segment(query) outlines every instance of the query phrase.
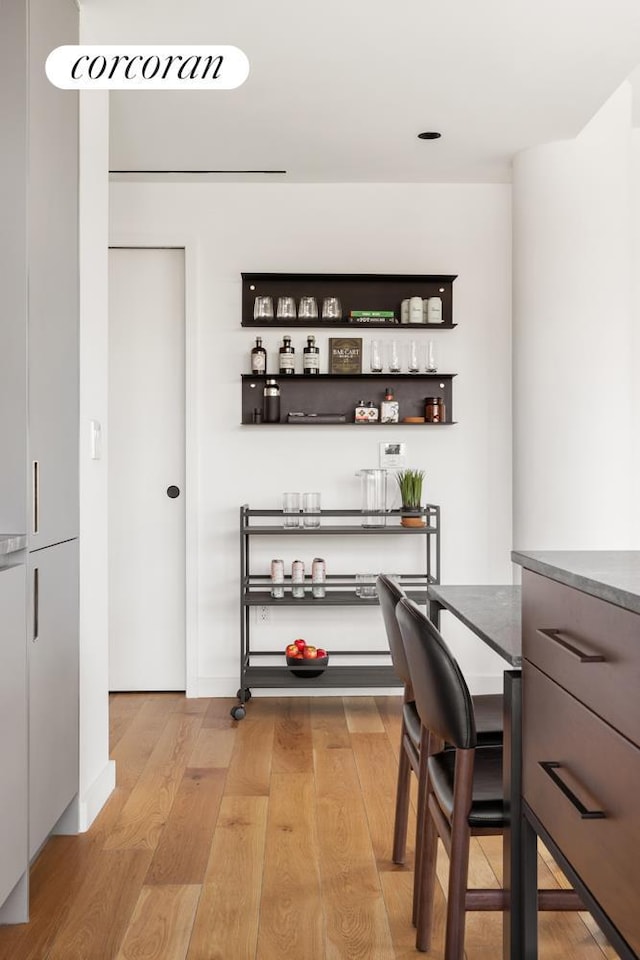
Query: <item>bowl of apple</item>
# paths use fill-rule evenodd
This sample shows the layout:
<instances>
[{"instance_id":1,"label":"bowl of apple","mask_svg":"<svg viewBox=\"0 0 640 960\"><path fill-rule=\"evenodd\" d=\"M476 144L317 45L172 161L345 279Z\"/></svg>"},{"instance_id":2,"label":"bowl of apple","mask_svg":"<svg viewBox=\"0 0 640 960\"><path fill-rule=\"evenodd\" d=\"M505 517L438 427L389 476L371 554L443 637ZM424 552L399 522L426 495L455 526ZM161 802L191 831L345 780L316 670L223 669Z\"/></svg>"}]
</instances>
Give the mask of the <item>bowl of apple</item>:
<instances>
[{"instance_id":1,"label":"bowl of apple","mask_svg":"<svg viewBox=\"0 0 640 960\"><path fill-rule=\"evenodd\" d=\"M287 646L285 651L287 666L295 676L307 679L311 679L321 675L328 664L329 657L326 650L306 643L302 638L299 638Z\"/></svg>"}]
</instances>

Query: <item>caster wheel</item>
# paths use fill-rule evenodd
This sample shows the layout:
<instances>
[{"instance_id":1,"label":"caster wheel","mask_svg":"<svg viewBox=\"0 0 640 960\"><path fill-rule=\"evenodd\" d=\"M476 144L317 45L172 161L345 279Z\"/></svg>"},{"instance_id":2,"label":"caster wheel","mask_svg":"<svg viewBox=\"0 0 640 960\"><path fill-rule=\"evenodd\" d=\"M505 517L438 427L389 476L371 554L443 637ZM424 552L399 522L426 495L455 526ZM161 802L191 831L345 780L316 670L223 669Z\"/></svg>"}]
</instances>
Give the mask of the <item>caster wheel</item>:
<instances>
[{"instance_id":1,"label":"caster wheel","mask_svg":"<svg viewBox=\"0 0 640 960\"><path fill-rule=\"evenodd\" d=\"M238 699L244 702L248 702L251 698L252 695L250 689L246 688L243 690L242 688L238 690L236 695Z\"/></svg>"},{"instance_id":2,"label":"caster wheel","mask_svg":"<svg viewBox=\"0 0 640 960\"><path fill-rule=\"evenodd\" d=\"M240 720L244 719L246 715L246 711L243 706L239 705L232 708L230 714L234 720Z\"/></svg>"}]
</instances>

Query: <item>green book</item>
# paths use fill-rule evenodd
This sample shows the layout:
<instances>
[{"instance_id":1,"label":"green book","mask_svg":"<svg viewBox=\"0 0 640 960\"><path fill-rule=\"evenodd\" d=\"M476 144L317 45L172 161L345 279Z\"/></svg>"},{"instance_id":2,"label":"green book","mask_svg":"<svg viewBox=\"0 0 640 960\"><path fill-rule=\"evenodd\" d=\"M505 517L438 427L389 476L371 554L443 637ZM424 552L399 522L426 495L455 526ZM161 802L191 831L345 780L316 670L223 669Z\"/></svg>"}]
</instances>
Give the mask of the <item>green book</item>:
<instances>
[{"instance_id":1,"label":"green book","mask_svg":"<svg viewBox=\"0 0 640 960\"><path fill-rule=\"evenodd\" d=\"M380 318L392 318L396 315L393 310L389 311L381 310L350 310L350 317Z\"/></svg>"}]
</instances>

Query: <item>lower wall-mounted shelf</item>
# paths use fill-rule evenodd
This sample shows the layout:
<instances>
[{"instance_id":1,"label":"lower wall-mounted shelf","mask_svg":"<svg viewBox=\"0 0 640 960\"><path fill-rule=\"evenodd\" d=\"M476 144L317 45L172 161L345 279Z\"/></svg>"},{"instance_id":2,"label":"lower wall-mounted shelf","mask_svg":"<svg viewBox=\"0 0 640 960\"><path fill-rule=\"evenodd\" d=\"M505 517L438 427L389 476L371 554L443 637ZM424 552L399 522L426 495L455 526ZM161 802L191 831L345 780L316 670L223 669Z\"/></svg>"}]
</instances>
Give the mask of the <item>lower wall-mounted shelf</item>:
<instances>
[{"instance_id":1,"label":"lower wall-mounted shelf","mask_svg":"<svg viewBox=\"0 0 640 960\"><path fill-rule=\"evenodd\" d=\"M275 379L280 387L280 423L289 426L327 424L320 418L317 423L307 420L300 424L288 422L289 413L301 413L314 415L335 414L345 418L342 422L328 425L350 425L366 428L374 426L445 426L453 423L452 381L455 374L428 373L408 374L356 374L352 375L334 374L278 376L274 375L242 375L242 424L256 424L256 411L263 412L263 390L266 379ZM379 407L387 387L391 387L399 404L400 424L354 423L355 406L361 401L371 401ZM443 398L446 420L442 423L402 423L405 417L415 418L423 417L426 396ZM262 422L259 426L273 426L274 424Z\"/></svg>"}]
</instances>

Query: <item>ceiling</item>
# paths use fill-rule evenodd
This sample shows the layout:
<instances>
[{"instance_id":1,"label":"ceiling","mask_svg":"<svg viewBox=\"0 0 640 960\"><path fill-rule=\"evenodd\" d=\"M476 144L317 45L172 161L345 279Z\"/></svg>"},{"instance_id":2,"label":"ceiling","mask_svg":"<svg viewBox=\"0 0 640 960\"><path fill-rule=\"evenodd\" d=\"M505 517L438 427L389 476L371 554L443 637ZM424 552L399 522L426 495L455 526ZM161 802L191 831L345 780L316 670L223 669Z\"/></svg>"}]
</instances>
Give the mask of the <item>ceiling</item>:
<instances>
[{"instance_id":1,"label":"ceiling","mask_svg":"<svg viewBox=\"0 0 640 960\"><path fill-rule=\"evenodd\" d=\"M252 69L244 86L232 91L111 92L111 168L115 171L161 171L157 176L139 174L144 179L257 180L315 182L509 182L513 154L529 146L575 136L640 61L640 2L634 0L356 0L109 0L81 0L84 43L222 43L238 45L248 56ZM167 174L162 171L266 170L287 170L286 175ZM440 140L419 141L416 134L427 129L442 132ZM118 178L139 178L134 172Z\"/></svg>"}]
</instances>

